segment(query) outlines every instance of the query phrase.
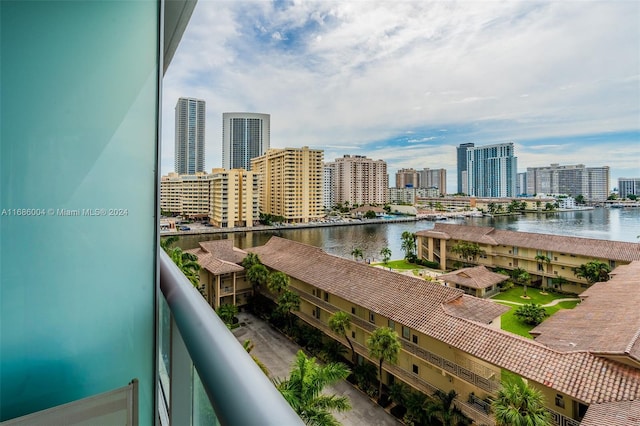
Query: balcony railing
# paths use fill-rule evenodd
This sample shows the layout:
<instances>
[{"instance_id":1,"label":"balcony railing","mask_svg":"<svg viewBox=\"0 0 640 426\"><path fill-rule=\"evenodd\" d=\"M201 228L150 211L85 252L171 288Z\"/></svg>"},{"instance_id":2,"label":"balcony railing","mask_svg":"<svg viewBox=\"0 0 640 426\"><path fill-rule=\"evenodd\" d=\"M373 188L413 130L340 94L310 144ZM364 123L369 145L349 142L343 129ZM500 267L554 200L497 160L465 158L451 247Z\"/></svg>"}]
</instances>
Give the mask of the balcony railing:
<instances>
[{"instance_id":1,"label":"balcony railing","mask_svg":"<svg viewBox=\"0 0 640 426\"><path fill-rule=\"evenodd\" d=\"M159 256L160 266L160 285L170 316L170 334L165 330L160 336L161 357L160 361L161 367L160 382L163 398L159 398L160 406L166 401L168 420L171 424L197 424L202 417L202 404L210 404L216 422L222 425L303 425L302 421L202 297L165 253L161 251ZM202 387L208 398L197 398ZM161 329L166 321L161 308Z\"/></svg>"}]
</instances>

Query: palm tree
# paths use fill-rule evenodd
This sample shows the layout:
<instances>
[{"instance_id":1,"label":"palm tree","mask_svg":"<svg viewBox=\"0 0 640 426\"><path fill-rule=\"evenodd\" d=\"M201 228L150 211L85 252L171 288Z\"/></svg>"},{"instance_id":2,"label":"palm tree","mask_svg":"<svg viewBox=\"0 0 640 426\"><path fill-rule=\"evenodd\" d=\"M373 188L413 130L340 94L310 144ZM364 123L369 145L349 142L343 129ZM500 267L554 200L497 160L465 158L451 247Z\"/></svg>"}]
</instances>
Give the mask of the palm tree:
<instances>
[{"instance_id":1,"label":"palm tree","mask_svg":"<svg viewBox=\"0 0 640 426\"><path fill-rule=\"evenodd\" d=\"M278 271L270 273L267 279L267 287L271 292L275 294L279 294L283 291L287 289L289 285L289 277L285 273Z\"/></svg>"},{"instance_id":2,"label":"palm tree","mask_svg":"<svg viewBox=\"0 0 640 426\"><path fill-rule=\"evenodd\" d=\"M258 255L254 253L248 253L242 261L241 264L244 268L248 270L249 269L254 265L259 264L261 264L261 262Z\"/></svg>"},{"instance_id":3,"label":"palm tree","mask_svg":"<svg viewBox=\"0 0 640 426\"><path fill-rule=\"evenodd\" d=\"M238 314L238 306L231 304L224 304L219 306L216 312L218 315L228 327L233 324L233 320Z\"/></svg>"},{"instance_id":4,"label":"palm tree","mask_svg":"<svg viewBox=\"0 0 640 426\"><path fill-rule=\"evenodd\" d=\"M344 337L347 341L351 349L352 355L352 361L355 365L355 360L356 354L355 350L351 341L347 335L347 331L351 329L351 319L350 315L342 311L336 311L329 319L328 325L330 329L334 332Z\"/></svg>"},{"instance_id":5,"label":"palm tree","mask_svg":"<svg viewBox=\"0 0 640 426\"><path fill-rule=\"evenodd\" d=\"M541 265L542 267L543 263L550 264L551 260L548 256L540 254L539 254L535 256L535 260L536 260L539 266L539 270L542 270Z\"/></svg>"},{"instance_id":6,"label":"palm tree","mask_svg":"<svg viewBox=\"0 0 640 426\"><path fill-rule=\"evenodd\" d=\"M356 262L358 259L358 257L362 259L363 259L363 250L357 247L351 251L351 254Z\"/></svg>"},{"instance_id":7,"label":"palm tree","mask_svg":"<svg viewBox=\"0 0 640 426\"><path fill-rule=\"evenodd\" d=\"M283 380L273 380L276 387L294 410L307 425L334 426L341 424L332 416L331 411L348 411L351 407L348 397L342 396L326 395L321 392L324 388L347 377L351 371L342 363L329 363L322 366L318 364L314 358L308 358L301 349L297 354L288 378Z\"/></svg>"},{"instance_id":8,"label":"palm tree","mask_svg":"<svg viewBox=\"0 0 640 426\"><path fill-rule=\"evenodd\" d=\"M383 259L383 262L386 266L388 263L392 253L389 247L383 247L380 251L380 255L381 255Z\"/></svg>"},{"instance_id":9,"label":"palm tree","mask_svg":"<svg viewBox=\"0 0 640 426\"><path fill-rule=\"evenodd\" d=\"M179 240L178 236L173 235L161 239L160 242L160 246L165 252L169 253L171 245Z\"/></svg>"},{"instance_id":10,"label":"palm tree","mask_svg":"<svg viewBox=\"0 0 640 426\"><path fill-rule=\"evenodd\" d=\"M444 426L465 426L471 424L471 419L464 414L454 403L457 394L455 390L452 390L447 393L437 389L425 408L426 416L430 419L437 419Z\"/></svg>"},{"instance_id":11,"label":"palm tree","mask_svg":"<svg viewBox=\"0 0 640 426\"><path fill-rule=\"evenodd\" d=\"M266 284L269 274L268 270L263 264L259 263L251 266L247 271L246 275L248 280L253 284L254 288L254 293L257 293L257 289L265 284Z\"/></svg>"},{"instance_id":12,"label":"palm tree","mask_svg":"<svg viewBox=\"0 0 640 426\"><path fill-rule=\"evenodd\" d=\"M598 260L593 260L574 268L574 273L578 278L582 278L586 279L589 284L593 284L597 282L605 282L609 280L609 274L611 270L610 266L606 263Z\"/></svg>"},{"instance_id":13,"label":"palm tree","mask_svg":"<svg viewBox=\"0 0 640 426\"><path fill-rule=\"evenodd\" d=\"M398 336L396 332L387 327L382 327L375 330L367 340L367 345L370 356L379 360L378 376L379 380L378 398L381 398L382 394L382 366L384 361L391 363L396 363L401 347L401 344Z\"/></svg>"},{"instance_id":14,"label":"palm tree","mask_svg":"<svg viewBox=\"0 0 640 426\"><path fill-rule=\"evenodd\" d=\"M492 407L495 414L496 420L498 426L548 426L552 425L550 414L545 408L544 399L541 392L528 386L520 379L509 382L503 383L502 387L498 392L496 399L492 402Z\"/></svg>"},{"instance_id":15,"label":"palm tree","mask_svg":"<svg viewBox=\"0 0 640 426\"><path fill-rule=\"evenodd\" d=\"M401 248L405 253L405 259L409 260L410 259L415 259L416 255L416 235L408 231L404 231L401 236L402 243L401 244Z\"/></svg>"},{"instance_id":16,"label":"palm tree","mask_svg":"<svg viewBox=\"0 0 640 426\"><path fill-rule=\"evenodd\" d=\"M457 254L463 259L468 262L471 261L471 265L475 263L478 256L483 255L486 253L477 243L473 243L461 241L452 245L450 251L455 254ZM469 264L465 262L465 265Z\"/></svg>"},{"instance_id":17,"label":"palm tree","mask_svg":"<svg viewBox=\"0 0 640 426\"><path fill-rule=\"evenodd\" d=\"M289 328L292 329L293 327L293 321L292 317L291 312L295 310L299 310L300 306L300 296L297 294L287 289L279 296L276 302L278 306L277 309L278 313L289 318Z\"/></svg>"},{"instance_id":18,"label":"palm tree","mask_svg":"<svg viewBox=\"0 0 640 426\"><path fill-rule=\"evenodd\" d=\"M197 261L198 259L196 255L184 252L180 247L169 249L168 253L172 260L189 280L195 288L199 288L199 274L200 266Z\"/></svg>"},{"instance_id":19,"label":"palm tree","mask_svg":"<svg viewBox=\"0 0 640 426\"><path fill-rule=\"evenodd\" d=\"M527 298L527 285L530 284L531 278L530 274L525 270L521 268L517 268L512 271L512 279L523 286L523 297Z\"/></svg>"}]
</instances>

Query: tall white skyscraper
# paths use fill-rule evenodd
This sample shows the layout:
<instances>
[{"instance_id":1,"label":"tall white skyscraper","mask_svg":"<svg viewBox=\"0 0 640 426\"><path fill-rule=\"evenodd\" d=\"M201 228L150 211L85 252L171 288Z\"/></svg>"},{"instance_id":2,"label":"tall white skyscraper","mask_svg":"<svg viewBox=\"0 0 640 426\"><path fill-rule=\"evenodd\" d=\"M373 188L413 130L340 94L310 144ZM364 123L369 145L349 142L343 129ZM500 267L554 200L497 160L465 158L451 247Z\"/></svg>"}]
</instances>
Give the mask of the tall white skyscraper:
<instances>
[{"instance_id":1,"label":"tall white skyscraper","mask_svg":"<svg viewBox=\"0 0 640 426\"><path fill-rule=\"evenodd\" d=\"M180 175L183 174L193 174L204 171L205 147L205 101L192 98L179 98L175 110L175 172Z\"/></svg>"},{"instance_id":2,"label":"tall white skyscraper","mask_svg":"<svg viewBox=\"0 0 640 426\"><path fill-rule=\"evenodd\" d=\"M467 163L466 169L467 177L468 194L472 196L481 197L516 197L517 159L514 155L514 147L512 142L478 147L466 147Z\"/></svg>"},{"instance_id":3,"label":"tall white skyscraper","mask_svg":"<svg viewBox=\"0 0 640 426\"><path fill-rule=\"evenodd\" d=\"M223 113L222 155L223 157L223 168L228 169L242 168L246 170L251 170L251 159L264 155L270 147L270 114L265 114L240 112L242 113Z\"/></svg>"}]
</instances>

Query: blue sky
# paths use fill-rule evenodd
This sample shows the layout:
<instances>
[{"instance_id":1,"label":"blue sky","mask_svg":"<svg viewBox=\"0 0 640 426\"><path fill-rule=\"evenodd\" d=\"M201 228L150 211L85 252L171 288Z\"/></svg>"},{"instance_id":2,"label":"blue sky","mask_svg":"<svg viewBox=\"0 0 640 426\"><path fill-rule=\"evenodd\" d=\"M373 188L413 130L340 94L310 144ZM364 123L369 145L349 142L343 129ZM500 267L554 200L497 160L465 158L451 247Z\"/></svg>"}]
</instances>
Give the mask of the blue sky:
<instances>
[{"instance_id":1,"label":"blue sky","mask_svg":"<svg viewBox=\"0 0 640 426\"><path fill-rule=\"evenodd\" d=\"M617 177L640 177L640 1L559 1L551 2L417 1L222 1L200 0L164 80L163 109L162 174L173 171L175 101L182 95L206 100L206 168L221 167L222 113L244 111L271 114L271 147L310 147L325 150L325 162L350 153L387 161L392 186L395 173L399 168L447 168L449 193L456 190L456 145L473 141L478 146L514 141L519 171L556 163L611 167L611 186L617 186Z\"/></svg>"}]
</instances>

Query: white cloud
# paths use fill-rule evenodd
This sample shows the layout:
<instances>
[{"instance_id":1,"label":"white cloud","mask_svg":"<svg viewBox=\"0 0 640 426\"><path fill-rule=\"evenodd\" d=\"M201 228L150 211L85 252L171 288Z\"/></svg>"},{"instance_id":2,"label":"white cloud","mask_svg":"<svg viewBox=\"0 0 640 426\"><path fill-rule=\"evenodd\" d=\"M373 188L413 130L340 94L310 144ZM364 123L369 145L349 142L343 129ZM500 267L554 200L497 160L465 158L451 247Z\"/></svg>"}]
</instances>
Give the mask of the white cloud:
<instances>
[{"instance_id":1,"label":"white cloud","mask_svg":"<svg viewBox=\"0 0 640 426\"><path fill-rule=\"evenodd\" d=\"M173 146L173 109L178 96L195 96L207 100L207 167L221 166L221 114L227 111L252 111L272 114L272 147L308 145L327 149L326 155L356 153L387 160L391 170L403 167L447 168L455 184L455 146L466 141L481 145L509 140L532 141L539 145L562 145L557 149L528 149L525 143L518 154L520 169L575 159L596 160L632 172L634 156L638 167L638 151L620 142L627 154L616 155L607 147L588 159L578 149L544 139L619 132L640 131L640 56L640 4L636 2L514 2L332 1L279 3L210 1L200 0L164 81L163 172L171 171ZM438 152L410 149L408 144L363 152L373 146L387 146L380 141L409 135L413 144L438 135Z\"/></svg>"}]
</instances>

